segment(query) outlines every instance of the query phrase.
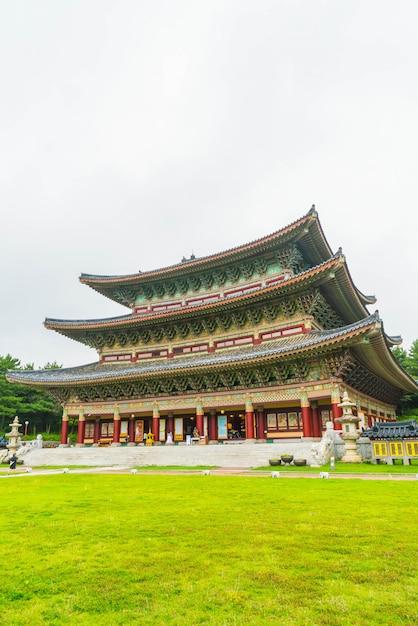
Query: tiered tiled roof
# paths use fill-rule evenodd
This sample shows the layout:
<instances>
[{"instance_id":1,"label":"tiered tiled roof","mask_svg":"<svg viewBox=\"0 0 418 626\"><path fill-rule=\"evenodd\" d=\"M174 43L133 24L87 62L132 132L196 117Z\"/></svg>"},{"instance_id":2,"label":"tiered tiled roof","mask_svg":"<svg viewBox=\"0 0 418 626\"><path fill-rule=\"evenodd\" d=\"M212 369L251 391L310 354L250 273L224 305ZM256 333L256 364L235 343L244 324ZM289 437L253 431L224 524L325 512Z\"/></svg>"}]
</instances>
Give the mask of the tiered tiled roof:
<instances>
[{"instance_id":1,"label":"tiered tiled roof","mask_svg":"<svg viewBox=\"0 0 418 626\"><path fill-rule=\"evenodd\" d=\"M217 312L232 310L238 306L260 303L273 297L288 297L306 287L320 285L321 290L327 300L346 322L351 323L368 316L368 312L364 305L376 302L373 296L366 297L356 289L346 264L344 256L340 249L334 256L318 265L300 273L289 279L270 286L255 288L241 295L225 298L212 303L195 306L190 306L162 312L153 312L136 315L130 314L111 318L83 320L63 320L47 318L44 323L46 327L78 341L85 342L82 330L99 331L109 328L127 328L170 321L185 318L192 318Z\"/></svg>"},{"instance_id":2,"label":"tiered tiled roof","mask_svg":"<svg viewBox=\"0 0 418 626\"><path fill-rule=\"evenodd\" d=\"M33 383L47 387L74 384L133 378L187 370L203 370L221 366L228 367L238 364L251 363L259 361L265 362L272 359L306 353L313 350L332 350L339 344L352 347L360 361L392 385L399 385L400 389L416 390L416 385L405 372L398 367L394 368L394 358L387 347L381 323L376 313L360 321L339 329L319 331L264 342L263 344L239 347L224 350L216 353L181 356L174 359L156 359L145 362L104 364L98 363L60 370L24 370L9 372L8 376L9 380L28 384ZM380 356L376 359L377 350Z\"/></svg>"}]
</instances>

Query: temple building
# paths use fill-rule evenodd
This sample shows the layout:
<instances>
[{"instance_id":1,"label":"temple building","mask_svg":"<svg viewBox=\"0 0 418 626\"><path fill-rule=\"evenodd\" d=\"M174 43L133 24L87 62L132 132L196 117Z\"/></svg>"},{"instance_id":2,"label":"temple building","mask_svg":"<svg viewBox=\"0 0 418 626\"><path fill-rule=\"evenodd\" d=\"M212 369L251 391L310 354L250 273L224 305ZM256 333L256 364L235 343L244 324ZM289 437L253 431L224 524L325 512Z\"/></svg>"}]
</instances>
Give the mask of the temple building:
<instances>
[{"instance_id":1,"label":"temple building","mask_svg":"<svg viewBox=\"0 0 418 626\"><path fill-rule=\"evenodd\" d=\"M339 403L345 390L356 404L360 423L367 428L380 421L396 419L396 407L403 393L418 391L415 381L398 365L389 348L402 340L386 336L378 312L370 313L366 307L375 303L375 298L361 293L353 283L342 250L333 253L323 232L314 206L305 216L273 234L241 246L203 258L194 257L161 269L120 276L81 275L79 281L129 309L126 315L104 319L78 320L45 319L45 327L98 350L98 362L61 370L9 371L8 380L42 388L61 402L63 407L62 444L67 444L69 417L78 419L78 445L113 445L142 443L149 432L155 443L173 439L174 443L197 437L201 443L213 443L235 438L253 441L320 437L326 423L340 417Z\"/></svg>"}]
</instances>

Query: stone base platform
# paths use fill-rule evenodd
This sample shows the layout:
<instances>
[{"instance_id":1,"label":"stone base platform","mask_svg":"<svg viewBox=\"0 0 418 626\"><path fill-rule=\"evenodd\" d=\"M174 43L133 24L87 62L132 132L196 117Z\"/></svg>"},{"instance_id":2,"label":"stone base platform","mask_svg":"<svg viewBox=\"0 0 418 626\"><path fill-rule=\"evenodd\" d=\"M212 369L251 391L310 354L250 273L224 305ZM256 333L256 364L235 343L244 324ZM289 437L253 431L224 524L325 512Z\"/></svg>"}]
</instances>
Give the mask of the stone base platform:
<instances>
[{"instance_id":1,"label":"stone base platform","mask_svg":"<svg viewBox=\"0 0 418 626\"><path fill-rule=\"evenodd\" d=\"M67 447L36 449L31 450L22 457L26 466L66 465L104 466L121 465L131 467L152 466L206 466L248 468L267 466L270 458L274 458L284 454L291 454L296 458L305 458L308 465L312 462L311 451L313 440L306 439L292 442L282 441L271 443L243 443L239 445L196 445L182 446L176 445L103 447Z\"/></svg>"}]
</instances>

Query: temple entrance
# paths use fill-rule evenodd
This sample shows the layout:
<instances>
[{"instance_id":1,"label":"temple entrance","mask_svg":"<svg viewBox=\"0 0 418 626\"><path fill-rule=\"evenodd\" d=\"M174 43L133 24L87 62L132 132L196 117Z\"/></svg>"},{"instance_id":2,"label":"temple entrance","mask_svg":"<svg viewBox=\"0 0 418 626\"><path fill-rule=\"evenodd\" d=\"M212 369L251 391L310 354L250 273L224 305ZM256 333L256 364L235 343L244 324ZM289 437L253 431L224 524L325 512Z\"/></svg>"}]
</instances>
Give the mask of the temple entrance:
<instances>
[{"instance_id":1,"label":"temple entrance","mask_svg":"<svg viewBox=\"0 0 418 626\"><path fill-rule=\"evenodd\" d=\"M177 416L177 414L174 418L174 442L186 441L188 437L193 437L193 431L196 426L196 418L193 416Z\"/></svg>"},{"instance_id":2,"label":"temple entrance","mask_svg":"<svg viewBox=\"0 0 418 626\"><path fill-rule=\"evenodd\" d=\"M228 412L226 418L227 416L227 431L228 439L245 439L246 437L245 415L243 412L236 411L232 412Z\"/></svg>"},{"instance_id":3,"label":"temple entrance","mask_svg":"<svg viewBox=\"0 0 418 626\"><path fill-rule=\"evenodd\" d=\"M194 417L186 417L183 419L184 429L184 435L185 437L189 436L193 436L193 431L196 425L196 421Z\"/></svg>"},{"instance_id":4,"label":"temple entrance","mask_svg":"<svg viewBox=\"0 0 418 626\"><path fill-rule=\"evenodd\" d=\"M144 443L147 434L151 428L151 419L135 419L135 443Z\"/></svg>"}]
</instances>

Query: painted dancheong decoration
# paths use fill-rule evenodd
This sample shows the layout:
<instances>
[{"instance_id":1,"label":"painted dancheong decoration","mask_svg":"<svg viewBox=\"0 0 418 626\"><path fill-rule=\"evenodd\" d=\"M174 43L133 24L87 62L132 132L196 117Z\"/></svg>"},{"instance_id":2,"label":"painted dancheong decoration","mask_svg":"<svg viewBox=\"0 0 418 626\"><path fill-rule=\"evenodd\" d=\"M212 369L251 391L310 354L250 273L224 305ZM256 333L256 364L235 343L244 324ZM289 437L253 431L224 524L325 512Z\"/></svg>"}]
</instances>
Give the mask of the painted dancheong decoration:
<instances>
[{"instance_id":1,"label":"painted dancheong decoration","mask_svg":"<svg viewBox=\"0 0 418 626\"><path fill-rule=\"evenodd\" d=\"M334 254L325 237L314 206L307 214L275 233L236 248L202 258L191 257L169 267L121 276L80 275L80 282L129 309L127 314L107 319L65 320L46 318L45 327L98 350L98 360L93 364L58 370L8 372L8 379L47 390L63 404L62 445L68 445L68 419L78 420L78 445L143 445L151 433L153 444L196 442L200 443L273 441L302 438L320 439L329 421L341 432L341 397L346 390L355 405L353 415L362 416L364 426L371 427L376 422L396 419L396 407L403 393L418 391L417 385L393 358L389 348L402 340L386 336L378 312L370 313L367 307L375 303L375 297L363 295L354 284L341 249Z\"/></svg>"}]
</instances>

